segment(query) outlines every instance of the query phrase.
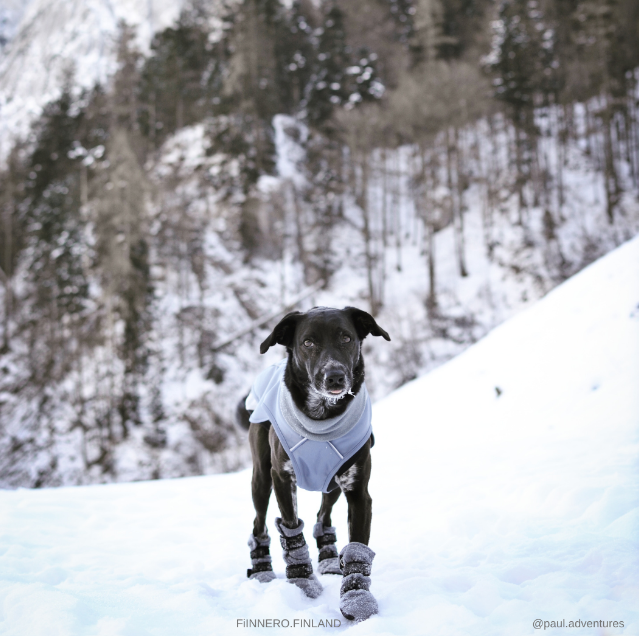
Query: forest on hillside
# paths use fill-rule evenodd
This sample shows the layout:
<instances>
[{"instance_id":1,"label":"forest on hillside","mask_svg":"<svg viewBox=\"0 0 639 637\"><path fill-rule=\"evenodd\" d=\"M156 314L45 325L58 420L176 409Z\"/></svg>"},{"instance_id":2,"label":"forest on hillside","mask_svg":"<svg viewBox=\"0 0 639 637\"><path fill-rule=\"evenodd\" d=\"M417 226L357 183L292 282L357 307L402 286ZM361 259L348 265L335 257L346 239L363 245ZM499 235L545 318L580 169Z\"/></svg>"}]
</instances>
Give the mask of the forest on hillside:
<instances>
[{"instance_id":1,"label":"forest on hillside","mask_svg":"<svg viewBox=\"0 0 639 637\"><path fill-rule=\"evenodd\" d=\"M390 371L372 387L379 397L472 343L497 323L444 291L441 240L449 235L455 278L472 279L469 254L480 253L518 295L537 298L639 230L639 5L633 0L293 0L228 0L223 11L206 0L191 0L175 25L155 34L148 55L137 50L134 28L122 22L114 48L118 69L107 84L81 89L70 66L59 98L46 105L27 138L17 141L0 171L0 486L36 487L178 476L235 469L247 460L246 448L232 421L235 405L263 364L257 346L278 313L311 301L357 305L396 326L390 353L369 353ZM418 299L397 319L394 292L415 276L411 254L423 264ZM482 291L486 307L501 303ZM467 228L476 211L479 231ZM504 312L517 304L503 301Z\"/></svg>"}]
</instances>

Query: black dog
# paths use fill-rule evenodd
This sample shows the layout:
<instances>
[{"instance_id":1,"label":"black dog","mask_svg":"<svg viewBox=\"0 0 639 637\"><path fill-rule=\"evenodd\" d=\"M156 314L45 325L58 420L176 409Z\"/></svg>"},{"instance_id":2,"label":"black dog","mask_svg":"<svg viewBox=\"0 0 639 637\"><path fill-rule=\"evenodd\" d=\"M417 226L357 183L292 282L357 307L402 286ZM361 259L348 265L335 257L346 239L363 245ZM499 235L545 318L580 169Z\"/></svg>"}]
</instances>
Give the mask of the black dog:
<instances>
[{"instance_id":1,"label":"black dog","mask_svg":"<svg viewBox=\"0 0 639 637\"><path fill-rule=\"evenodd\" d=\"M246 402L241 401L236 418L244 429L249 429L249 439L253 462L252 494L256 515L249 543L253 568L248 570L248 577L267 583L276 577L272 570L266 516L271 490L274 489L281 515L276 521L284 551L287 579L298 586L310 597L321 595L322 588L313 571L307 546L302 532L304 523L297 517L296 484L324 492L313 533L319 550L319 573L343 574L340 608L346 618L361 621L377 612L377 603L369 591L371 566L374 553L368 546L372 514L372 500L367 489L372 467L370 450L374 441L370 427L370 401L364 385L364 363L360 343L369 334L391 340L370 314L350 306L341 310L319 307L306 313L292 312L283 318L260 347L261 354L276 344L285 345L288 359L260 374ZM348 504L349 543L338 556L330 513L341 492L345 493ZM330 438L336 430L338 438Z\"/></svg>"}]
</instances>

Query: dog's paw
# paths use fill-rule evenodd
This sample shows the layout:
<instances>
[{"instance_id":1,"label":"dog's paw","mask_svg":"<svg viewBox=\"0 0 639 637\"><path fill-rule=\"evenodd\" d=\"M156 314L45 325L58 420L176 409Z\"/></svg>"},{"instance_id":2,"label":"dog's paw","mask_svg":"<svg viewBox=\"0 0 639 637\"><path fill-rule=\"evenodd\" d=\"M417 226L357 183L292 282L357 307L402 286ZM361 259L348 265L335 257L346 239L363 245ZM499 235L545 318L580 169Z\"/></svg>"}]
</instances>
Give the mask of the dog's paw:
<instances>
[{"instance_id":1,"label":"dog's paw","mask_svg":"<svg viewBox=\"0 0 639 637\"><path fill-rule=\"evenodd\" d=\"M259 581L261 583L267 583L276 579L276 574L272 571L266 571L256 572L250 575L249 578Z\"/></svg>"},{"instance_id":2,"label":"dog's paw","mask_svg":"<svg viewBox=\"0 0 639 637\"><path fill-rule=\"evenodd\" d=\"M319 574L334 574L341 575L342 571L339 562L339 557L332 557L319 561L317 570Z\"/></svg>"},{"instance_id":3,"label":"dog's paw","mask_svg":"<svg viewBox=\"0 0 639 637\"><path fill-rule=\"evenodd\" d=\"M314 599L320 596L323 592L323 588L316 576L313 574L306 578L289 578L287 581L296 585L302 590L307 597Z\"/></svg>"},{"instance_id":4,"label":"dog's paw","mask_svg":"<svg viewBox=\"0 0 639 637\"><path fill-rule=\"evenodd\" d=\"M365 620L378 613L378 606L377 602L371 593L368 590L359 589L346 591L340 598L340 610L345 618L353 621L360 622Z\"/></svg>"}]
</instances>

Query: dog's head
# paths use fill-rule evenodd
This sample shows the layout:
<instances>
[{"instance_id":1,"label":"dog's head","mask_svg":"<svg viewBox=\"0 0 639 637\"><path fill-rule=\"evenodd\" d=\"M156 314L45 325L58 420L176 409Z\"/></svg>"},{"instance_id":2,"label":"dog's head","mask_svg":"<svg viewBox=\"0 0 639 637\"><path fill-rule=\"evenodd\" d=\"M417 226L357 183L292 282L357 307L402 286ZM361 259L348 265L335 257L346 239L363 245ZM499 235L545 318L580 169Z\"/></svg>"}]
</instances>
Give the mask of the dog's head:
<instances>
[{"instance_id":1,"label":"dog's head","mask_svg":"<svg viewBox=\"0 0 639 637\"><path fill-rule=\"evenodd\" d=\"M356 371L361 364L361 342L368 335L381 336L390 342L389 334L379 326L371 315L366 312L353 307L347 307L341 310L323 307L316 307L305 313L293 312L285 316L275 327L272 332L260 346L260 353L265 353L272 345L281 344L287 348L291 364L304 375L308 390L332 402L344 397L353 390Z\"/></svg>"}]
</instances>

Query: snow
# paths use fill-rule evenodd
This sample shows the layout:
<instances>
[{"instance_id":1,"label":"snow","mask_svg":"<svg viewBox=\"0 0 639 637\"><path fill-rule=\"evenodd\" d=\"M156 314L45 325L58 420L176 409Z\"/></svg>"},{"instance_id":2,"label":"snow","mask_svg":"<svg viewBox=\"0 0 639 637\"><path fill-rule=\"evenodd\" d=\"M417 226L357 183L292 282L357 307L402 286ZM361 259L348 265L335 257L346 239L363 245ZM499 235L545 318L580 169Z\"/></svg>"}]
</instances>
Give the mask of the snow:
<instances>
[{"instance_id":1,"label":"snow","mask_svg":"<svg viewBox=\"0 0 639 637\"><path fill-rule=\"evenodd\" d=\"M73 68L75 83L81 88L88 88L97 82L105 83L116 70L115 47L120 20L136 28L137 44L142 53L148 54L153 35L175 23L184 4L181 0L147 0L143 3L132 0L31 0L22 6L11 0L6 9L0 9L0 20L5 12L8 17L7 37L12 37L0 55L0 162L4 160L16 138L27 134L30 124L39 114L46 103L58 97L67 71ZM222 18L227 8L217 1L210 4L212 41L220 38L223 30Z\"/></svg>"},{"instance_id":2,"label":"snow","mask_svg":"<svg viewBox=\"0 0 639 637\"><path fill-rule=\"evenodd\" d=\"M306 159L306 153L303 145L308 137L307 127L294 118L286 115L277 115L273 118L274 140L277 151L276 166L277 174L281 179L290 181L298 188L303 188L307 185L303 173L303 165ZM297 141L291 134L298 137Z\"/></svg>"},{"instance_id":3,"label":"snow","mask_svg":"<svg viewBox=\"0 0 639 637\"><path fill-rule=\"evenodd\" d=\"M339 576L319 576L326 590L314 601L283 580L284 567L275 536L272 544L277 581L264 585L246 579L245 570L250 564L246 540L251 530L250 471L176 480L38 490L0 491L0 633L10 634L282 634L283 629L237 627L240 619L320 620L341 620L341 627L289 629L292 634L567 634L638 634L639 477L637 473L639 393L639 238L635 238L578 274L447 364L399 389L374 406L375 445L371 486L374 510L371 548L376 551L371 590L379 602L380 614L357 626L339 615ZM625 627L533 629L534 621L622 621ZM306 539L312 545L311 528L319 502L319 494L299 493L300 516L306 521ZM333 514L340 549L346 542L346 507L342 497ZM274 497L268 519L273 534L276 509Z\"/></svg>"},{"instance_id":4,"label":"snow","mask_svg":"<svg viewBox=\"0 0 639 637\"><path fill-rule=\"evenodd\" d=\"M2 55L4 46L12 39L23 15L32 0L4 0L0 5L0 56Z\"/></svg>"}]
</instances>

